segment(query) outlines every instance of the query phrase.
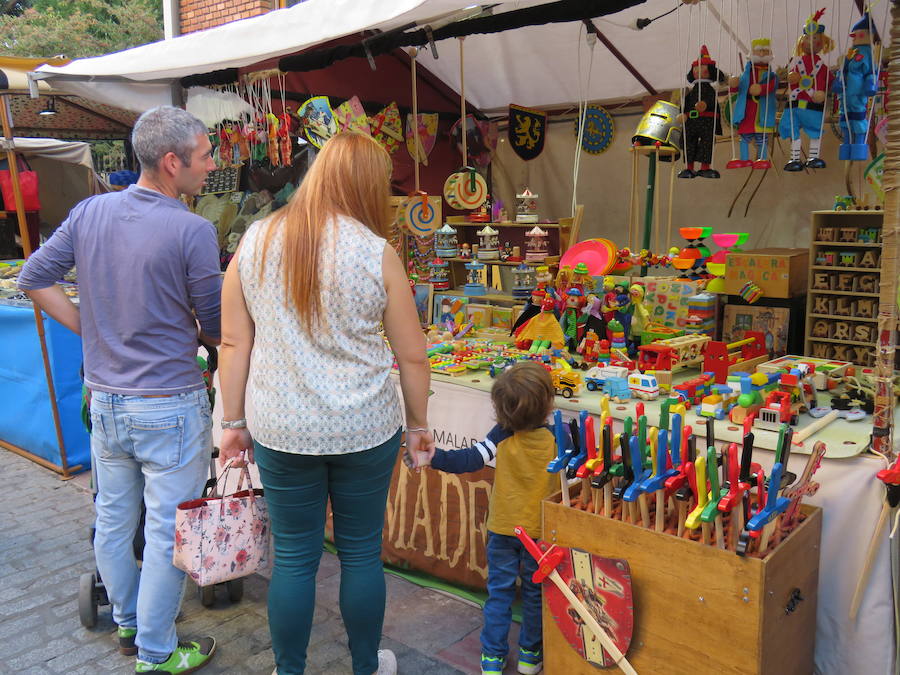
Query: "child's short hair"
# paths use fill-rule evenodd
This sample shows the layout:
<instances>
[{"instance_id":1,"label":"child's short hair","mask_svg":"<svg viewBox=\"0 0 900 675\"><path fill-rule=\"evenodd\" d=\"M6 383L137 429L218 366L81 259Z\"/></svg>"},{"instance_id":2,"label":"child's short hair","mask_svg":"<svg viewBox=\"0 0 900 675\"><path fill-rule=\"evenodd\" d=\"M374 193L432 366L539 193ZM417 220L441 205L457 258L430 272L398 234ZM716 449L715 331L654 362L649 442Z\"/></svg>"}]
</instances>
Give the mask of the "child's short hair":
<instances>
[{"instance_id":1,"label":"child's short hair","mask_svg":"<svg viewBox=\"0 0 900 675\"><path fill-rule=\"evenodd\" d=\"M495 381L491 391L491 397L498 424L503 428L513 432L535 429L543 425L552 408L555 392L550 375L543 366L533 361L524 361L516 364L499 375Z\"/></svg>"}]
</instances>

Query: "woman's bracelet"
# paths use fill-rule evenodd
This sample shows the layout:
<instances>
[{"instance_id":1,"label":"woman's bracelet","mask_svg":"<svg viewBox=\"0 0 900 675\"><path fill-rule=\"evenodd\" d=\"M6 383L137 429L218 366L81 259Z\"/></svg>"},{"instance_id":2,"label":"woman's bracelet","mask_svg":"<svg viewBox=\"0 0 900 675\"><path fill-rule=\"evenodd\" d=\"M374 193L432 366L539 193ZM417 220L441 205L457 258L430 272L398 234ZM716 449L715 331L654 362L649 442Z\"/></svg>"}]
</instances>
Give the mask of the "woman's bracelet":
<instances>
[{"instance_id":1,"label":"woman's bracelet","mask_svg":"<svg viewBox=\"0 0 900 675\"><path fill-rule=\"evenodd\" d=\"M429 431L430 430L426 427L419 427L415 428L407 428L406 431L407 433L412 432L420 432L424 433Z\"/></svg>"}]
</instances>

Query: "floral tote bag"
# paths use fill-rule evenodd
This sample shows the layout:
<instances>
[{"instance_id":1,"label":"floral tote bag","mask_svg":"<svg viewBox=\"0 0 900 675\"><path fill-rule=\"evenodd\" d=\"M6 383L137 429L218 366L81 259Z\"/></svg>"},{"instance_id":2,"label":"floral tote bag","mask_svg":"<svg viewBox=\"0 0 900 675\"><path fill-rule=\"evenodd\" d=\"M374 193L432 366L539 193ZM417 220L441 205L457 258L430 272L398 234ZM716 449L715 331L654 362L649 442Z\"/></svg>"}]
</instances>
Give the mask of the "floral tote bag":
<instances>
[{"instance_id":1,"label":"floral tote bag","mask_svg":"<svg viewBox=\"0 0 900 675\"><path fill-rule=\"evenodd\" d=\"M176 514L173 564L190 575L199 586L208 586L248 575L266 569L269 563L269 530L267 508L262 489L254 488L246 466L242 468L237 490L230 495L218 496L217 485L232 467L230 461L221 473L210 495L178 504ZM242 490L245 480L248 488Z\"/></svg>"}]
</instances>

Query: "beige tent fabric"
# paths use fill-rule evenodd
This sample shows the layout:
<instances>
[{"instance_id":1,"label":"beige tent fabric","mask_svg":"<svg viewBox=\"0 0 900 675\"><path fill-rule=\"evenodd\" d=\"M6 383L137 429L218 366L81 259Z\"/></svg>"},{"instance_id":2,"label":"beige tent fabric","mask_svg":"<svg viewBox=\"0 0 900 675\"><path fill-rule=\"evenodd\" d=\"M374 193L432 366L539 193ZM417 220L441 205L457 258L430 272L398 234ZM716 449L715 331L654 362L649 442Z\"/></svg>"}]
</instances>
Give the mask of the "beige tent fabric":
<instances>
[{"instance_id":1,"label":"beige tent fabric","mask_svg":"<svg viewBox=\"0 0 900 675\"><path fill-rule=\"evenodd\" d=\"M723 176L717 180L700 178L675 180L673 215L673 245L683 245L684 241L677 237L678 226L712 226L715 232L751 232L746 248L779 247L809 247L809 211L832 208L835 195L846 194L843 163L837 160L837 141L826 125L821 155L829 167L814 172L786 173L781 168L788 160L789 142L775 140L773 164L744 218L744 208L762 173L755 171L729 219L727 210L747 176L749 169L725 170L725 164L732 156L728 135L715 146L714 165ZM572 180L575 146L574 121L550 124L543 154L527 163L512 152L503 130L492 167L494 192L513 214L515 206L514 194L526 185L540 195L539 209L542 219L555 219L571 215ZM631 168L630 139L641 118L637 115L615 116L615 134L612 146L599 156L582 153L577 201L586 207L580 238L605 237L624 247L627 239ZM661 243L664 239L670 163L659 162ZM643 212L648 160L641 157L638 194ZM866 163L855 162L852 175L857 176ZM685 165L680 161L675 168L678 172Z\"/></svg>"}]
</instances>

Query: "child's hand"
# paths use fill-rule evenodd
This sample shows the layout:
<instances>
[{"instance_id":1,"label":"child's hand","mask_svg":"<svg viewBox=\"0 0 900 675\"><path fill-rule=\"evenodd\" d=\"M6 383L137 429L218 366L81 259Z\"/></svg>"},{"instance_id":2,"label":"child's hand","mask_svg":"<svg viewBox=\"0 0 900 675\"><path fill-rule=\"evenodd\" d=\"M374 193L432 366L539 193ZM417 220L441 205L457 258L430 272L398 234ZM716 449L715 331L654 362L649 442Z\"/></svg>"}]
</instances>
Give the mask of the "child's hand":
<instances>
[{"instance_id":1,"label":"child's hand","mask_svg":"<svg viewBox=\"0 0 900 675\"><path fill-rule=\"evenodd\" d=\"M434 455L435 451L435 445L433 437L430 431L408 431L406 438L406 448L404 456L404 462L408 468L417 470L424 466L429 466Z\"/></svg>"},{"instance_id":2,"label":"child's hand","mask_svg":"<svg viewBox=\"0 0 900 675\"><path fill-rule=\"evenodd\" d=\"M417 450L413 451L406 449L403 460L405 465L410 469L420 469L424 467L430 466L431 460L434 454L434 450L428 451L421 451Z\"/></svg>"}]
</instances>

